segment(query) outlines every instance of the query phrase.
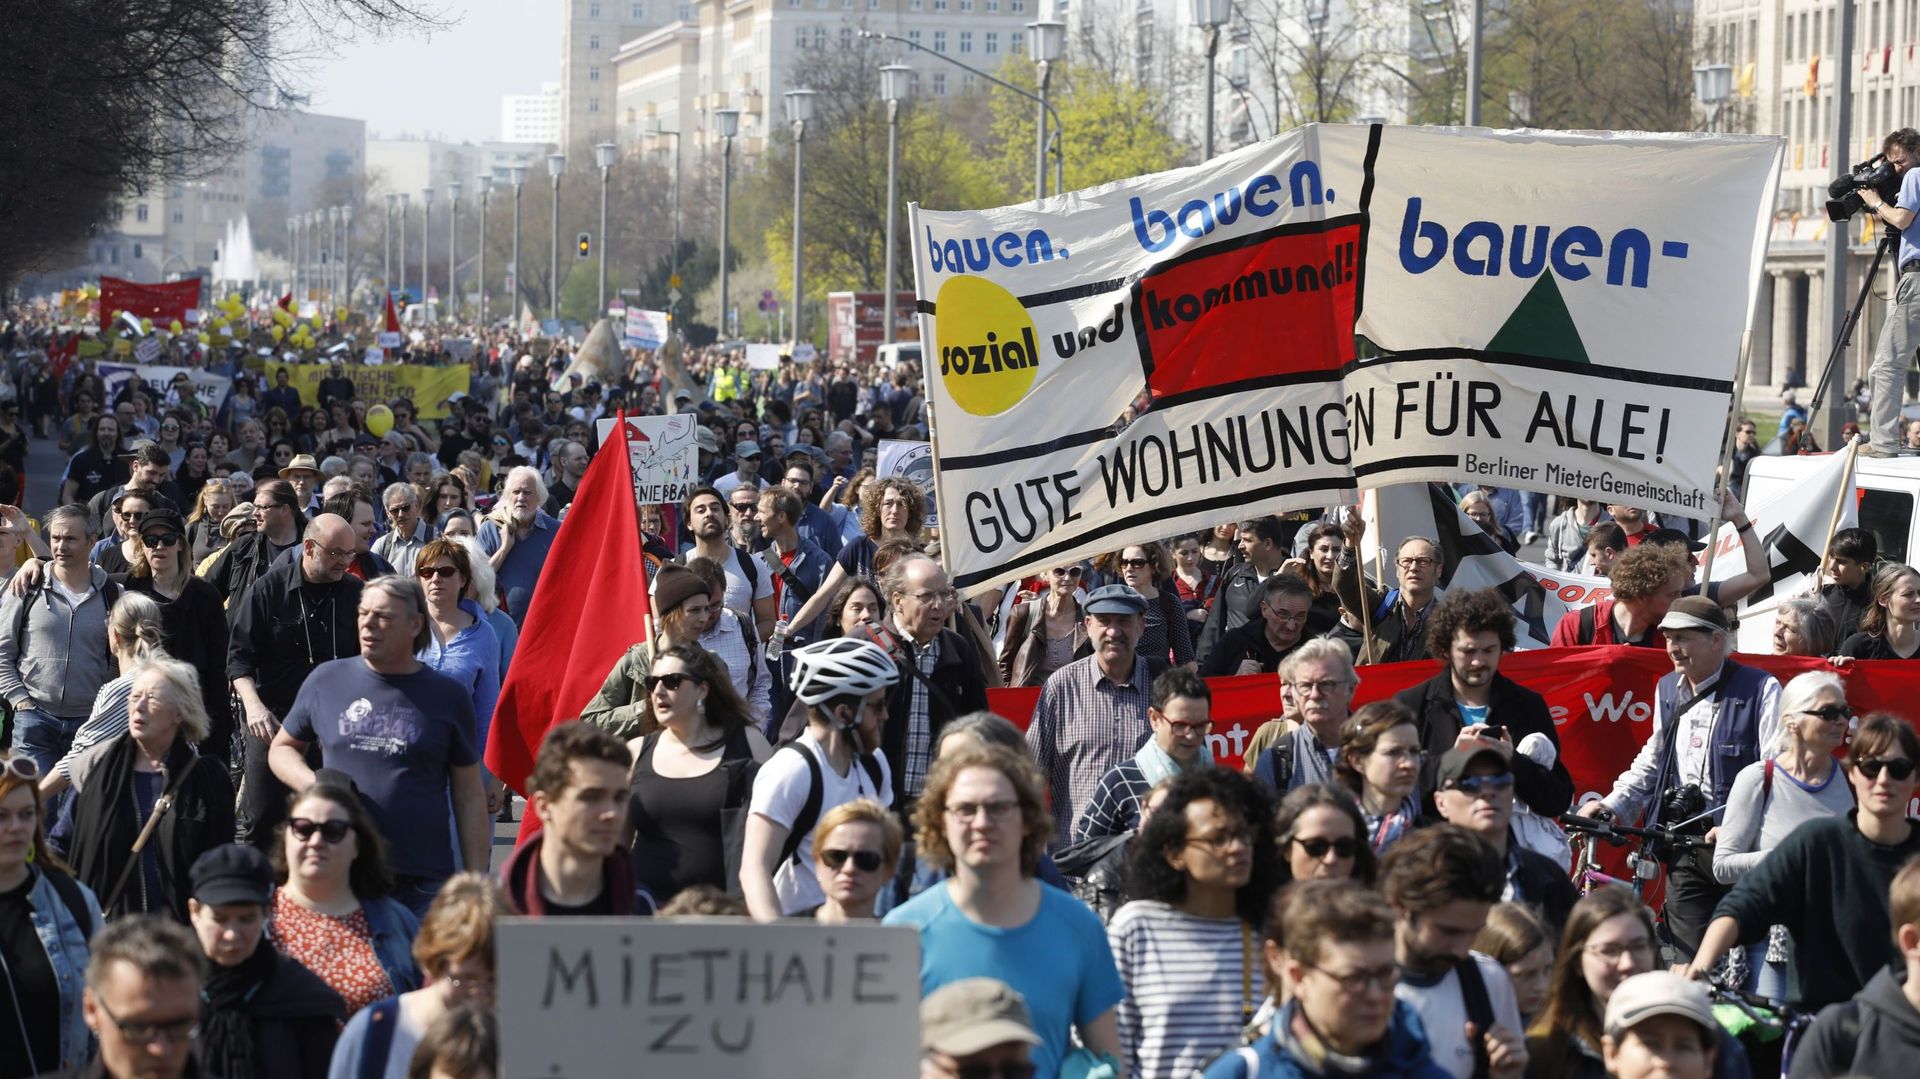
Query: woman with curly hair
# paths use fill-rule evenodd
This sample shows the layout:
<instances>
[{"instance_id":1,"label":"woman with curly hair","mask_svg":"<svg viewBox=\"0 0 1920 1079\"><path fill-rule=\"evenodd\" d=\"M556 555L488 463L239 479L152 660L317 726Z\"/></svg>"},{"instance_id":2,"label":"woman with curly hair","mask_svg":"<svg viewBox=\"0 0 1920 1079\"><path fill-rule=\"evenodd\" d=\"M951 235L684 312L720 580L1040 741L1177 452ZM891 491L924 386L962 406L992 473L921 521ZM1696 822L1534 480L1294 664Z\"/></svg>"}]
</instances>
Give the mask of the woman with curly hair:
<instances>
[{"instance_id":1,"label":"woman with curly hair","mask_svg":"<svg viewBox=\"0 0 1920 1079\"><path fill-rule=\"evenodd\" d=\"M1055 1076L1072 1047L1073 1031L1093 1053L1118 1060L1121 1049L1114 1013L1124 994L1099 918L1070 895L1036 879L1036 868L1055 831L1040 773L1024 756L1005 747L961 744L944 751L930 769L914 814L920 856L952 876L885 915L884 924L912 926L920 930L922 995L965 978L990 977L1006 982L1029 1002L1032 1032L1043 1040L1032 1052L1037 1075Z\"/></svg>"},{"instance_id":2,"label":"woman with curly hair","mask_svg":"<svg viewBox=\"0 0 1920 1079\"><path fill-rule=\"evenodd\" d=\"M1132 900L1119 909L1108 928L1108 940L1127 995L1118 1008L1119 1033L1128 1074L1145 1079L1190 1075L1218 1051L1233 1045L1263 999L1259 934L1267 898L1280 878L1278 851L1273 840L1271 807L1258 786L1240 773L1216 767L1182 773L1169 782L1165 800L1142 829L1129 854Z\"/></svg>"},{"instance_id":3,"label":"woman with curly hair","mask_svg":"<svg viewBox=\"0 0 1920 1079\"><path fill-rule=\"evenodd\" d=\"M863 535L845 545L821 586L808 602L786 620L793 626L808 626L823 613L845 582L856 577L875 577L881 571L875 566L876 556L883 546L892 543L904 543L917 550L924 547L923 529L927 507L925 491L914 481L900 477L889 477L875 482L871 490L862 495L861 510Z\"/></svg>"}]
</instances>

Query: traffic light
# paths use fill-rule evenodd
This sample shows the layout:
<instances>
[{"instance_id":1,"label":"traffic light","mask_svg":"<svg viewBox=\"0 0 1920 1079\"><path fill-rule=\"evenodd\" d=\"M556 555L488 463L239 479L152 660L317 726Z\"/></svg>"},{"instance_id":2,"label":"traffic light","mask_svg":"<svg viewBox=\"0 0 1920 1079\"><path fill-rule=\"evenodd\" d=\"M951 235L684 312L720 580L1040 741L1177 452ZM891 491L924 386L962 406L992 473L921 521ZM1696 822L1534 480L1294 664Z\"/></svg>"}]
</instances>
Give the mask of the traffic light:
<instances>
[{"instance_id":1,"label":"traffic light","mask_svg":"<svg viewBox=\"0 0 1920 1079\"><path fill-rule=\"evenodd\" d=\"M590 250L590 234L586 232L580 232L577 237L577 257L580 259L588 259Z\"/></svg>"}]
</instances>

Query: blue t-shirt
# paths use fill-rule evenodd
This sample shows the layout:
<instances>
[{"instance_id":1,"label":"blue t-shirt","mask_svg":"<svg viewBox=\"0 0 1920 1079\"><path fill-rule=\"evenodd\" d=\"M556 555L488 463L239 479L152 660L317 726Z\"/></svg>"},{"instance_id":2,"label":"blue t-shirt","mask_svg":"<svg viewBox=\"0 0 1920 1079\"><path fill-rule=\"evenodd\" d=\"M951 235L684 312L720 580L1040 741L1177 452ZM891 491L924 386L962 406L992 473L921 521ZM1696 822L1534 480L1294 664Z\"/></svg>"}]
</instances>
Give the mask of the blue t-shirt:
<instances>
[{"instance_id":1,"label":"blue t-shirt","mask_svg":"<svg viewBox=\"0 0 1920 1079\"><path fill-rule=\"evenodd\" d=\"M949 983L972 977L991 977L1007 983L1025 998L1035 1033L1044 1040L1032 1054L1038 1076L1054 1076L1071 1046L1071 1027L1098 1019L1119 1004L1125 993L1101 922L1087 906L1064 891L1042 883L1042 898L1036 915L1024 926L1008 929L977 924L955 906L945 885L936 885L885 915L884 924L917 926L921 932L921 979L923 996Z\"/></svg>"},{"instance_id":2,"label":"blue t-shirt","mask_svg":"<svg viewBox=\"0 0 1920 1079\"><path fill-rule=\"evenodd\" d=\"M397 875L440 880L453 873L453 839L449 815L450 768L477 764L472 699L462 685L424 665L409 675L378 675L358 656L324 662L305 680L283 725L288 734L304 742L319 741L326 766L352 778L388 845L388 864Z\"/></svg>"},{"instance_id":3,"label":"blue t-shirt","mask_svg":"<svg viewBox=\"0 0 1920 1079\"><path fill-rule=\"evenodd\" d=\"M497 593L516 625L523 625L537 580L559 528L558 520L539 509L527 534L517 540L496 573ZM483 550L490 556L503 544L499 526L489 518L478 524L477 537Z\"/></svg>"}]
</instances>

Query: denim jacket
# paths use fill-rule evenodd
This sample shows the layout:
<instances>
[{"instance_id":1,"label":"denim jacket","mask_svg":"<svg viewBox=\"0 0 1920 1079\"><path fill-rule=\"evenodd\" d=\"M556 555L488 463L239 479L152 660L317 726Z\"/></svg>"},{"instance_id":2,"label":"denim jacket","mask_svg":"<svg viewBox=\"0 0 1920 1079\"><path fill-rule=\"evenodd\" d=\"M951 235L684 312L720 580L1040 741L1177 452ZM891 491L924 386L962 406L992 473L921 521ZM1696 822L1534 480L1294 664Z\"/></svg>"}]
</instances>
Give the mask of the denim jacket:
<instances>
[{"instance_id":1,"label":"denim jacket","mask_svg":"<svg viewBox=\"0 0 1920 1079\"><path fill-rule=\"evenodd\" d=\"M45 871L36 871L34 885L29 895L32 924L45 950L60 991L60 1070L77 1069L92 1055L92 1036L84 1021L82 1003L86 968L90 953L87 931L76 921ZM104 918L95 895L86 885L75 881L84 900L95 932L104 924ZM49 1062L41 1062L43 1072L56 1070L46 1066Z\"/></svg>"},{"instance_id":2,"label":"denim jacket","mask_svg":"<svg viewBox=\"0 0 1920 1079\"><path fill-rule=\"evenodd\" d=\"M410 950L420 927L418 920L411 910L392 898L382 898L362 902L362 907L367 916L376 957L387 974L396 995L421 987L422 977Z\"/></svg>"}]
</instances>

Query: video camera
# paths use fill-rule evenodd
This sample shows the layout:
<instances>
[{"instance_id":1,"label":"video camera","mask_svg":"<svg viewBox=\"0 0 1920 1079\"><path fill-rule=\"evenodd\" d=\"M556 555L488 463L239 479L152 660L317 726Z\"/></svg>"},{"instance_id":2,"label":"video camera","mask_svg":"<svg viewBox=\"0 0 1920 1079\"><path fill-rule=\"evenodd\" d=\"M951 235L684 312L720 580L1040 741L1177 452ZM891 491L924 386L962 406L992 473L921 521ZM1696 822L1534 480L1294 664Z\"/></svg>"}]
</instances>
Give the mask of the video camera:
<instances>
[{"instance_id":1,"label":"video camera","mask_svg":"<svg viewBox=\"0 0 1920 1079\"><path fill-rule=\"evenodd\" d=\"M1865 208L1860 190L1871 188L1878 191L1886 202L1893 203L1899 196L1901 180L1894 166L1882 153L1852 167L1850 171L1829 183L1830 198L1825 205L1829 220L1836 222L1847 220Z\"/></svg>"}]
</instances>

